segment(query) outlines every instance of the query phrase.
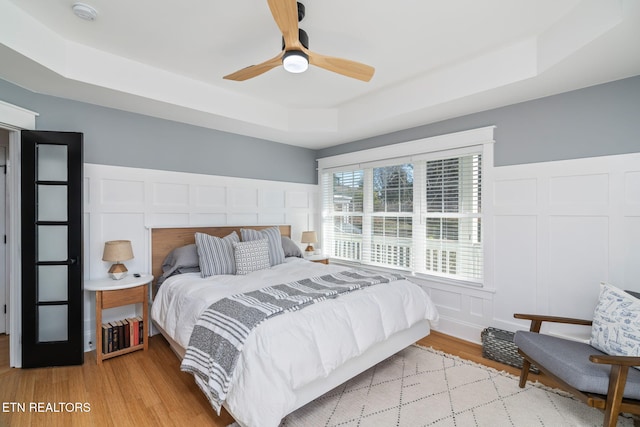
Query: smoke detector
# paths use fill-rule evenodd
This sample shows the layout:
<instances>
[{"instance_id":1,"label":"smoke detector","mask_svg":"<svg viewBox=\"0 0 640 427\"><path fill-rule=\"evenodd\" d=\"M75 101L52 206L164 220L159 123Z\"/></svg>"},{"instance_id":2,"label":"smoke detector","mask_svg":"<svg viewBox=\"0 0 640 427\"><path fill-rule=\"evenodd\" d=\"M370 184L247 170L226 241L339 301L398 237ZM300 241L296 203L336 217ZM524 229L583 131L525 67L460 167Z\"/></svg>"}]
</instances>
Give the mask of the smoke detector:
<instances>
[{"instance_id":1,"label":"smoke detector","mask_svg":"<svg viewBox=\"0 0 640 427\"><path fill-rule=\"evenodd\" d=\"M75 15L80 18L84 20L91 21L95 20L97 17L97 11L93 7L83 3L77 2L72 5L72 9Z\"/></svg>"}]
</instances>

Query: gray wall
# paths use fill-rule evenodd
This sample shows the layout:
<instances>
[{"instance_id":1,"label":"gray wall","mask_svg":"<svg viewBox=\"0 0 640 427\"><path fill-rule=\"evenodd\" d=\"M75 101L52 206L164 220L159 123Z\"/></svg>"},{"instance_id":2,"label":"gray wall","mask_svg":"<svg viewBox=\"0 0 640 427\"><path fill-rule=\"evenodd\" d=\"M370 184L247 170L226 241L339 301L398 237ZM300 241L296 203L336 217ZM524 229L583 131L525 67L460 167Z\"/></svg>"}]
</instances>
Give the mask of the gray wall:
<instances>
[{"instance_id":1,"label":"gray wall","mask_svg":"<svg viewBox=\"0 0 640 427\"><path fill-rule=\"evenodd\" d=\"M90 163L205 174L312 184L317 183L315 151L307 149L171 121L46 95L37 94L0 79L0 100L37 112L36 127L40 130L76 131L84 133L84 161Z\"/></svg>"},{"instance_id":2,"label":"gray wall","mask_svg":"<svg viewBox=\"0 0 640 427\"><path fill-rule=\"evenodd\" d=\"M85 162L92 163L303 183L317 184L315 159L375 147L496 124L495 162L497 166L640 152L640 75L631 78L504 107L336 146L316 151L209 129L35 93L0 80L0 99L39 113L37 129L84 132Z\"/></svg>"},{"instance_id":3,"label":"gray wall","mask_svg":"<svg viewBox=\"0 0 640 427\"><path fill-rule=\"evenodd\" d=\"M496 124L494 155L494 164L500 166L640 152L640 75L635 77L500 108L357 141L317 151L318 158L434 136Z\"/></svg>"}]
</instances>

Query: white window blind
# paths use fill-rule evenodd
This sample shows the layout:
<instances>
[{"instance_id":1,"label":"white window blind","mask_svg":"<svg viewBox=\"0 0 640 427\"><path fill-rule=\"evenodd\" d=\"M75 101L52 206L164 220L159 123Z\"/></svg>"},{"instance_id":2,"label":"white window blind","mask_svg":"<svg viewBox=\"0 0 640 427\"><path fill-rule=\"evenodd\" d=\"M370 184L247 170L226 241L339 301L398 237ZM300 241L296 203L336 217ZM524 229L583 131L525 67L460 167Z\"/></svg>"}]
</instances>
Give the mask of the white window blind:
<instances>
[{"instance_id":1,"label":"white window blind","mask_svg":"<svg viewBox=\"0 0 640 427\"><path fill-rule=\"evenodd\" d=\"M431 160L422 156L419 160L376 167L368 166L353 170L342 170L338 168L322 171L323 217L323 234L325 249L329 256L357 263L387 267L475 282L481 282L483 275L482 221L481 202L482 157L479 153L442 157L440 152L440 158Z\"/></svg>"},{"instance_id":2,"label":"white window blind","mask_svg":"<svg viewBox=\"0 0 640 427\"><path fill-rule=\"evenodd\" d=\"M325 213L323 223L323 232L325 249L331 257L358 262L362 261L362 242L364 207L364 170L347 170L323 174L322 179L323 207Z\"/></svg>"},{"instance_id":3,"label":"white window blind","mask_svg":"<svg viewBox=\"0 0 640 427\"><path fill-rule=\"evenodd\" d=\"M371 209L368 210L371 224L370 243L364 246L366 250L363 255L364 262L384 266L388 266L405 269L411 269L413 264L412 256L413 218L414 214L413 205L413 164L401 164L382 167L372 168L372 183L371 188L367 188L367 193L371 198Z\"/></svg>"},{"instance_id":4,"label":"white window blind","mask_svg":"<svg viewBox=\"0 0 640 427\"><path fill-rule=\"evenodd\" d=\"M476 154L425 162L425 203L421 221L425 226L424 234L419 236L416 242L424 251L424 258L417 264L416 272L446 276L464 280L479 281L483 278L483 265L481 195L481 173L482 163L480 154Z\"/></svg>"}]
</instances>

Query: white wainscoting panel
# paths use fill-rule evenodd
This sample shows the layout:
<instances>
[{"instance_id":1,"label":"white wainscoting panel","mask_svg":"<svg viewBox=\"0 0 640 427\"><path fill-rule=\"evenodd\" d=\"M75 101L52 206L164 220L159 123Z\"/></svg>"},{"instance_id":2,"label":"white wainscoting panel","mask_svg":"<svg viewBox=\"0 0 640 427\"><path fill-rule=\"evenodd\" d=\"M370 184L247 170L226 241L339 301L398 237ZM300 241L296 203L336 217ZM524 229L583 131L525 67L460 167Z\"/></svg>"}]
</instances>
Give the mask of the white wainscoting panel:
<instances>
[{"instance_id":1,"label":"white wainscoting panel","mask_svg":"<svg viewBox=\"0 0 640 427\"><path fill-rule=\"evenodd\" d=\"M273 225L288 224L292 226L292 239L299 242L302 231L318 229L316 208L318 195L318 185L313 185L248 179L92 164L85 164L84 236L85 246L84 254L85 280L105 278L110 264L101 260L104 242L108 240L124 239L131 240L135 259L125 262L129 272L149 272L151 267L148 226L214 226L237 225ZM94 349L88 344L95 342L95 298L93 293L86 293L85 298L85 350ZM105 322L135 314L135 307L110 310L105 315Z\"/></svg>"},{"instance_id":2,"label":"white wainscoting panel","mask_svg":"<svg viewBox=\"0 0 640 427\"><path fill-rule=\"evenodd\" d=\"M99 183L100 190L97 194L102 205L114 207L117 206L127 206L131 208L140 208L144 206L145 201L144 196L145 196L144 181L129 181L118 179L102 179Z\"/></svg>"},{"instance_id":3,"label":"white wainscoting panel","mask_svg":"<svg viewBox=\"0 0 640 427\"><path fill-rule=\"evenodd\" d=\"M626 230L624 244L623 246L625 250L623 251L622 256L624 260L623 277L620 279L625 283L630 284L634 283L639 283L637 286L640 287L640 214L639 216L625 218L624 225L624 229Z\"/></svg>"},{"instance_id":4,"label":"white wainscoting panel","mask_svg":"<svg viewBox=\"0 0 640 427\"><path fill-rule=\"evenodd\" d=\"M493 266L494 284L485 283L496 290L491 302L493 315L486 326L496 326L511 330L529 328L527 323L513 320L514 312L523 312L591 318L597 300L600 282L607 281L620 288L640 291L640 269L638 261L640 257L640 153L503 167L494 168L494 235L485 237L493 240L495 257ZM554 325L545 329L550 333L566 336L585 337L584 328L564 328Z\"/></svg>"},{"instance_id":5,"label":"white wainscoting panel","mask_svg":"<svg viewBox=\"0 0 640 427\"><path fill-rule=\"evenodd\" d=\"M261 193L261 202L263 209L268 210L281 210L285 208L286 204L285 199L286 199L286 195L285 191L279 190L266 190Z\"/></svg>"},{"instance_id":6,"label":"white wainscoting panel","mask_svg":"<svg viewBox=\"0 0 640 427\"><path fill-rule=\"evenodd\" d=\"M594 174L590 175L568 176L555 176L550 179L550 192L549 194L550 206L571 206L578 207L582 206L607 208L609 200L609 178L608 174Z\"/></svg>"},{"instance_id":7,"label":"white wainscoting panel","mask_svg":"<svg viewBox=\"0 0 640 427\"><path fill-rule=\"evenodd\" d=\"M189 206L189 191L190 189L188 184L155 183L152 183L152 196L153 200L152 204L156 209L169 208L174 208L178 207L183 209Z\"/></svg>"},{"instance_id":8,"label":"white wainscoting panel","mask_svg":"<svg viewBox=\"0 0 640 427\"><path fill-rule=\"evenodd\" d=\"M494 274L497 289L493 301L495 305L494 317L498 319L510 319L513 315L514 311L528 313L532 312L536 309L537 291L536 287L538 272L537 222L538 218L532 215L500 215L495 217L495 242L511 242L510 245L499 244L495 246L496 268Z\"/></svg>"},{"instance_id":9,"label":"white wainscoting panel","mask_svg":"<svg viewBox=\"0 0 640 427\"><path fill-rule=\"evenodd\" d=\"M230 188L229 192L231 200L231 205L233 209L238 210L250 210L255 211L258 207L258 190L255 188Z\"/></svg>"},{"instance_id":10,"label":"white wainscoting panel","mask_svg":"<svg viewBox=\"0 0 640 427\"><path fill-rule=\"evenodd\" d=\"M537 181L534 179L517 179L513 180L506 180L495 182L494 200L495 206L505 209L511 208L522 209L529 212L537 206Z\"/></svg>"},{"instance_id":11,"label":"white wainscoting panel","mask_svg":"<svg viewBox=\"0 0 640 427\"><path fill-rule=\"evenodd\" d=\"M290 207L295 208L310 208L310 201L309 194L305 192L297 191L288 191L287 194L287 201Z\"/></svg>"},{"instance_id":12,"label":"white wainscoting panel","mask_svg":"<svg viewBox=\"0 0 640 427\"><path fill-rule=\"evenodd\" d=\"M640 172L629 172L625 174L625 202L629 204L640 205Z\"/></svg>"},{"instance_id":13,"label":"white wainscoting panel","mask_svg":"<svg viewBox=\"0 0 640 427\"><path fill-rule=\"evenodd\" d=\"M226 211L227 203L227 190L225 187L215 186L207 186L197 185L193 187L195 195L195 208L199 208L206 211L212 209Z\"/></svg>"},{"instance_id":14,"label":"white wainscoting panel","mask_svg":"<svg viewBox=\"0 0 640 427\"><path fill-rule=\"evenodd\" d=\"M552 216L549 220L549 249L547 255L549 295L548 309L550 313L567 315L568 317L591 318L599 292L599 282L608 280L609 255L609 244L610 240L608 223L609 217L596 217Z\"/></svg>"}]
</instances>

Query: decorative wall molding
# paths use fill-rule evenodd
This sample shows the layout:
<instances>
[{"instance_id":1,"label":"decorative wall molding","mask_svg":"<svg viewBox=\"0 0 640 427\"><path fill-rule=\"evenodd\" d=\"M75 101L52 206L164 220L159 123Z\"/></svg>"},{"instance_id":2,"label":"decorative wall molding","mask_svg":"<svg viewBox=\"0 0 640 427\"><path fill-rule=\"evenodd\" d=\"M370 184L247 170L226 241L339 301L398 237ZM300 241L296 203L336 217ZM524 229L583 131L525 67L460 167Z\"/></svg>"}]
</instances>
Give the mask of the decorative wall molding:
<instances>
[{"instance_id":1,"label":"decorative wall molding","mask_svg":"<svg viewBox=\"0 0 640 427\"><path fill-rule=\"evenodd\" d=\"M487 325L512 330L529 327L512 319L515 312L530 312L590 318L597 299L599 282L608 281L621 288L639 290L640 264L636 261L640 255L640 153L492 168L492 196L487 201L494 230L485 236L492 250L491 275L482 288L456 286L422 278L416 280L427 292L438 307L442 318L436 330L474 342L480 342L480 333ZM292 225L294 240L304 229L319 229L318 186L86 164L85 169L85 279L104 277L109 266L100 260L104 240L123 238L132 240L135 259L126 263L130 271L147 271L150 267L147 227L153 225L224 225L288 223ZM93 331L94 301L88 295L85 299L85 331ZM567 336L581 336L580 330L555 327L547 332ZM86 343L91 342L91 332L87 332Z\"/></svg>"},{"instance_id":2,"label":"decorative wall molding","mask_svg":"<svg viewBox=\"0 0 640 427\"><path fill-rule=\"evenodd\" d=\"M35 129L35 123L36 117L40 114L2 101L0 101L0 127L15 130L26 129L31 130Z\"/></svg>"},{"instance_id":3,"label":"decorative wall molding","mask_svg":"<svg viewBox=\"0 0 640 427\"><path fill-rule=\"evenodd\" d=\"M6 169L7 179L6 185L8 206L7 217L8 257L6 258L8 274L6 278L9 292L9 304L8 329L10 337L10 350L9 363L11 367L21 367L22 357L21 334L22 330L21 309L21 268L13 268L20 265L21 220L20 201L20 171L21 147L20 130L25 129L31 130L35 128L35 121L38 113L23 108L0 100L0 128L9 130L9 149Z\"/></svg>"},{"instance_id":4,"label":"decorative wall molding","mask_svg":"<svg viewBox=\"0 0 640 427\"><path fill-rule=\"evenodd\" d=\"M151 264L148 228L152 226L213 226L263 224L291 224L293 241L298 241L303 230L316 229L316 219L318 190L316 185L228 177L102 165L96 164L84 164L84 250L85 280L106 277L109 264L101 260L104 242L108 240L122 239L131 240L135 258L125 263L130 272L150 272ZM85 298L85 350L90 350L89 342L94 342L95 320L95 298L93 293L86 293ZM131 316L131 307L110 310L106 321Z\"/></svg>"}]
</instances>

